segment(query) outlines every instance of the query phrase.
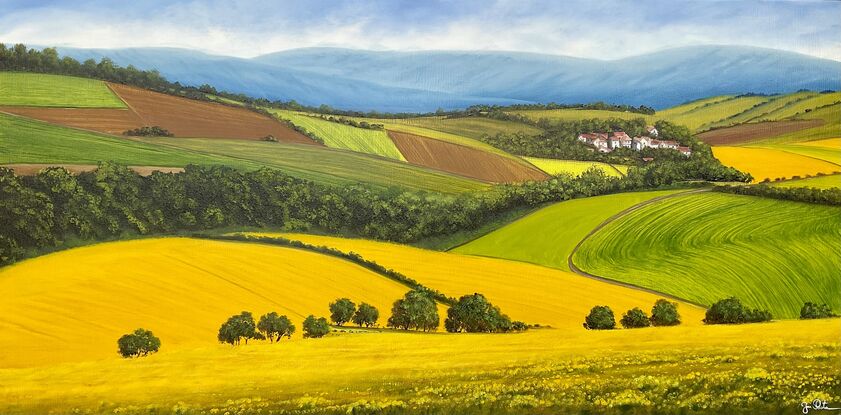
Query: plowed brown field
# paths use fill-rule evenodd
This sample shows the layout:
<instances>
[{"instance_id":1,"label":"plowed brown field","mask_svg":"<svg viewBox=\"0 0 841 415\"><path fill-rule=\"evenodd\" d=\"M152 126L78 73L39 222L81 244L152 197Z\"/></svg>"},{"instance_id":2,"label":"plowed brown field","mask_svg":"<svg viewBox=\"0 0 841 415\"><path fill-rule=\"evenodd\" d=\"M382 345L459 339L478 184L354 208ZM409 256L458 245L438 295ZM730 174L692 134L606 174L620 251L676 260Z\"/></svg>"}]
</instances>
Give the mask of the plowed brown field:
<instances>
[{"instance_id":1,"label":"plowed brown field","mask_svg":"<svg viewBox=\"0 0 841 415\"><path fill-rule=\"evenodd\" d=\"M111 134L119 135L128 130L144 126L143 122L133 111L126 109L98 109L76 108L47 108L25 107L0 107L0 111L22 116L50 123L66 126Z\"/></svg>"},{"instance_id":2,"label":"plowed brown field","mask_svg":"<svg viewBox=\"0 0 841 415\"><path fill-rule=\"evenodd\" d=\"M549 177L535 168L519 163L515 160L477 149L412 134L389 131L388 134L409 163L419 165L489 182L521 182L531 180L541 180Z\"/></svg>"},{"instance_id":3,"label":"plowed brown field","mask_svg":"<svg viewBox=\"0 0 841 415\"><path fill-rule=\"evenodd\" d=\"M697 135L700 140L711 145L732 145L749 143L774 136L797 131L822 125L824 121L816 119L811 120L774 121L770 122L751 123L739 125L732 127L717 129L705 132Z\"/></svg>"}]
</instances>

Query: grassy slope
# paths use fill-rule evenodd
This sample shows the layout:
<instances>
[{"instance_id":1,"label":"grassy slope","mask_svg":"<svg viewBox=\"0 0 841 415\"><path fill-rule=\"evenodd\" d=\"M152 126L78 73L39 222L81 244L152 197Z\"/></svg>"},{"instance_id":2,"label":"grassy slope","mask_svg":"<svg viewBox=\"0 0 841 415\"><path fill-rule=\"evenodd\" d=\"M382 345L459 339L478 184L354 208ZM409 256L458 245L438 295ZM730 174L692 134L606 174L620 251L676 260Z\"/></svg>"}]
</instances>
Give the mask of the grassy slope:
<instances>
[{"instance_id":1,"label":"grassy slope","mask_svg":"<svg viewBox=\"0 0 841 415\"><path fill-rule=\"evenodd\" d=\"M552 110L526 110L506 111L513 114L522 115L536 121L544 118L555 121L568 121L585 119L606 118L617 118L627 120L639 118L643 118L650 122L657 120L654 116L630 112L598 110L572 109L554 109Z\"/></svg>"},{"instance_id":2,"label":"grassy slope","mask_svg":"<svg viewBox=\"0 0 841 415\"><path fill-rule=\"evenodd\" d=\"M280 345L254 344L233 348L222 345L179 351L164 348L156 355L139 359L120 359L115 356L106 360L41 368L0 370L0 413L15 413L88 413L227 413L426 413L482 414L521 413L605 413L634 401L666 411L696 412L700 406L731 404L743 411L769 390L768 381L747 376L761 368L774 381L771 395L781 406L799 408L798 403L819 396L827 397L839 373L838 319L816 321L790 321L738 326L676 327L600 332L580 330L570 333L553 330L537 330L515 335L420 335L397 333L334 335L319 340L293 340ZM819 366L820 374L802 374L802 367ZM706 413L729 413L716 408Z\"/></svg>"},{"instance_id":3,"label":"grassy slope","mask_svg":"<svg viewBox=\"0 0 841 415\"><path fill-rule=\"evenodd\" d=\"M753 146L759 146L773 144L778 144L797 143L835 138L841 137L841 104L838 104L793 116L797 119L819 119L825 121L822 125L799 131L772 136L764 140L750 143Z\"/></svg>"},{"instance_id":4,"label":"grassy slope","mask_svg":"<svg viewBox=\"0 0 841 415\"><path fill-rule=\"evenodd\" d=\"M323 140L328 147L343 149L386 157L393 159L405 161L404 157L384 131L358 128L291 111L279 110L269 110L279 117L290 121L297 126L302 127Z\"/></svg>"},{"instance_id":5,"label":"grassy slope","mask_svg":"<svg viewBox=\"0 0 841 415\"><path fill-rule=\"evenodd\" d=\"M452 143L485 151L507 157L522 162L519 158L502 150L472 138L451 133L403 123L402 120L381 120L384 125L387 130L413 134ZM371 121L373 120L359 118L359 120L366 120ZM380 120L374 120L374 122L379 122Z\"/></svg>"},{"instance_id":6,"label":"grassy slope","mask_svg":"<svg viewBox=\"0 0 841 415\"><path fill-rule=\"evenodd\" d=\"M778 187L807 187L823 189L837 188L841 187L841 175L835 174L836 175L831 175L792 180L784 181L772 183L771 186Z\"/></svg>"},{"instance_id":7,"label":"grassy slope","mask_svg":"<svg viewBox=\"0 0 841 415\"><path fill-rule=\"evenodd\" d=\"M776 121L777 119L771 113L793 105L800 101L804 100L817 95L817 92L806 91L772 97L768 100L755 107L746 110L742 112L728 117L722 121L709 124L707 128L716 128L730 126L749 122L768 121Z\"/></svg>"},{"instance_id":8,"label":"grassy slope","mask_svg":"<svg viewBox=\"0 0 841 415\"><path fill-rule=\"evenodd\" d=\"M841 289L838 271L841 266L841 224L837 221L841 208L726 194L708 193L674 198L642 208L605 227L584 243L573 259L577 266L594 274L666 292L704 304L731 296L737 296L751 306L769 309L776 318L796 318L804 301L827 303L837 312L841 310L841 298L837 294Z\"/></svg>"},{"instance_id":9,"label":"grassy slope","mask_svg":"<svg viewBox=\"0 0 841 415\"><path fill-rule=\"evenodd\" d=\"M236 140L179 138L174 140L165 138L146 138L141 141L177 149L190 151L211 156L222 155L234 159L280 169L293 176L329 184L344 185L361 182L367 183L383 188L395 186L413 189L451 193L485 189L488 185L480 182L457 176L425 169L405 163L343 150L328 149L323 147L254 141Z\"/></svg>"},{"instance_id":10,"label":"grassy slope","mask_svg":"<svg viewBox=\"0 0 841 415\"><path fill-rule=\"evenodd\" d=\"M225 164L237 161L225 157L186 153L179 151L121 138L67 128L15 116L0 114L0 164L13 163L45 163L94 164L100 161L112 161L133 165L166 166L183 166L187 164Z\"/></svg>"},{"instance_id":11,"label":"grassy slope","mask_svg":"<svg viewBox=\"0 0 841 415\"><path fill-rule=\"evenodd\" d=\"M523 157L524 159L550 175L555 175L563 173L568 173L577 176L592 167L596 167L600 169L610 176L619 177L624 174L618 169L611 165L606 163L586 161L550 159L531 157ZM626 168L623 170L627 171L627 166L620 166Z\"/></svg>"},{"instance_id":12,"label":"grassy slope","mask_svg":"<svg viewBox=\"0 0 841 415\"><path fill-rule=\"evenodd\" d=\"M724 121L729 117L750 109L756 105L769 101L773 97L767 97L757 96L755 97L742 97L725 100L696 108L686 112L672 115L664 118L668 121L684 125L694 131L707 129L714 124Z\"/></svg>"},{"instance_id":13,"label":"grassy slope","mask_svg":"<svg viewBox=\"0 0 841 415\"><path fill-rule=\"evenodd\" d=\"M822 160L797 154L777 148L737 147L716 146L712 147L713 153L724 165L734 167L742 171L748 172L754 176L754 181L762 181L766 178L773 180L779 178L789 178L796 176L814 175L818 173L830 174L841 170L841 166Z\"/></svg>"},{"instance_id":14,"label":"grassy slope","mask_svg":"<svg viewBox=\"0 0 841 415\"><path fill-rule=\"evenodd\" d=\"M724 95L720 96L715 96L692 101L672 107L657 112L658 117L659 116L668 118L694 110L707 105L710 105L735 98L733 95Z\"/></svg>"},{"instance_id":15,"label":"grassy slope","mask_svg":"<svg viewBox=\"0 0 841 415\"><path fill-rule=\"evenodd\" d=\"M397 119L379 119L372 121L389 125L394 129L394 125L411 126L418 127L475 139L479 139L484 135L494 135L500 133L510 134L520 132L530 135L537 135L543 132L539 129L529 125L516 122L499 120L482 117L466 117L456 118L434 117L419 117L420 118Z\"/></svg>"},{"instance_id":16,"label":"grassy slope","mask_svg":"<svg viewBox=\"0 0 841 415\"><path fill-rule=\"evenodd\" d=\"M531 323L547 324L559 330L577 330L581 329L582 317L596 304L608 304L615 310L626 310L633 307L649 309L658 296L649 293L602 282L559 270L519 262L426 250L394 244L364 240L299 234L283 236L317 245L325 245L345 251L356 252L385 266L399 271L423 284L455 297L480 291L512 318ZM680 308L686 319L686 324L699 325L704 311L699 308L683 303Z\"/></svg>"},{"instance_id":17,"label":"grassy slope","mask_svg":"<svg viewBox=\"0 0 841 415\"><path fill-rule=\"evenodd\" d=\"M125 108L125 104L107 88L104 82L91 79L66 76L42 74L9 72L0 72L0 105L21 106L52 107L105 108Z\"/></svg>"},{"instance_id":18,"label":"grassy slope","mask_svg":"<svg viewBox=\"0 0 841 415\"><path fill-rule=\"evenodd\" d=\"M521 219L459 247L455 248L453 252L464 254L503 258L543 265L569 271L567 259L574 247L592 230L608 218L627 208L655 197L671 194L680 191L657 191L655 192L633 192L564 201L539 210Z\"/></svg>"},{"instance_id":19,"label":"grassy slope","mask_svg":"<svg viewBox=\"0 0 841 415\"><path fill-rule=\"evenodd\" d=\"M139 326L149 329L161 338L165 349L215 345L217 328L228 317L243 310L253 311L257 316L270 311L288 315L301 333L301 321L309 314L328 315L328 302L343 296L375 305L384 315L394 301L408 291L406 287L347 261L300 250L256 244L171 238L100 244L61 252L29 260L0 270L0 289L6 297L0 305L0 367L37 365L61 362L109 358L116 355L116 339Z\"/></svg>"}]
</instances>

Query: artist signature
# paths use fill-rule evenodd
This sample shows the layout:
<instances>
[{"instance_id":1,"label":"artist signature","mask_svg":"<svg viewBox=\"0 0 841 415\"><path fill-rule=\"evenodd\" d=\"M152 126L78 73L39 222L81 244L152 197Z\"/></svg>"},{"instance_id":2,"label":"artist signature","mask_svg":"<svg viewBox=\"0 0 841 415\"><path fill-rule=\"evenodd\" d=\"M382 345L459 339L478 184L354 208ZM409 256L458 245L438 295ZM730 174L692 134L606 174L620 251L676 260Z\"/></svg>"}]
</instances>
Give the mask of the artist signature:
<instances>
[{"instance_id":1,"label":"artist signature","mask_svg":"<svg viewBox=\"0 0 841 415\"><path fill-rule=\"evenodd\" d=\"M810 410L814 410L818 411L819 410L834 411L841 410L841 408L834 408L828 406L827 402L819 399L815 399L810 403L805 402L801 403L802 411L803 414L809 414Z\"/></svg>"}]
</instances>

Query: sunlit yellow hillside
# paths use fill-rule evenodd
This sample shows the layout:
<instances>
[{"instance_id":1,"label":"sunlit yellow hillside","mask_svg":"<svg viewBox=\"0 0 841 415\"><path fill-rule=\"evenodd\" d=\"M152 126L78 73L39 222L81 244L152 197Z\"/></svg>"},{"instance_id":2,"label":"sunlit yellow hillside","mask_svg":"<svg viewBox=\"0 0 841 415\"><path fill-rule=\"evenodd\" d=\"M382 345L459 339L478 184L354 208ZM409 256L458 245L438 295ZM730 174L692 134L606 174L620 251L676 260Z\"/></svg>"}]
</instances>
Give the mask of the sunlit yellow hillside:
<instances>
[{"instance_id":1,"label":"sunlit yellow hillside","mask_svg":"<svg viewBox=\"0 0 841 415\"><path fill-rule=\"evenodd\" d=\"M123 334L140 327L151 330L161 338L164 350L215 344L218 327L229 316L244 310L252 311L256 317L269 311L287 314L301 332L301 322L308 313L328 317L328 303L336 298L346 296L358 303L364 301L379 307L383 324L393 301L401 297L408 288L344 260L300 250L256 244L172 238L102 244L60 252L26 261L0 271L0 292L4 296L0 306L0 367L18 367L58 362L117 357L116 340Z\"/></svg>"},{"instance_id":2,"label":"sunlit yellow hillside","mask_svg":"<svg viewBox=\"0 0 841 415\"><path fill-rule=\"evenodd\" d=\"M648 311L659 296L641 291L581 277L571 273L520 262L431 251L401 245L364 240L297 234L282 236L316 245L326 245L347 252L356 252L387 267L395 269L420 282L453 297L480 291L513 319L542 324L565 330L582 330L583 319L594 305L610 305L620 319L623 312L636 306ZM681 303L679 310L682 314L686 325L700 325L704 312L701 308Z\"/></svg>"},{"instance_id":3,"label":"sunlit yellow hillside","mask_svg":"<svg viewBox=\"0 0 841 415\"><path fill-rule=\"evenodd\" d=\"M814 175L818 173L831 174L841 170L839 165L815 158L776 149L764 148L716 146L712 148L715 156L726 166L730 166L753 175L755 181L762 181L767 178L771 180L779 178L789 178L796 176Z\"/></svg>"}]
</instances>

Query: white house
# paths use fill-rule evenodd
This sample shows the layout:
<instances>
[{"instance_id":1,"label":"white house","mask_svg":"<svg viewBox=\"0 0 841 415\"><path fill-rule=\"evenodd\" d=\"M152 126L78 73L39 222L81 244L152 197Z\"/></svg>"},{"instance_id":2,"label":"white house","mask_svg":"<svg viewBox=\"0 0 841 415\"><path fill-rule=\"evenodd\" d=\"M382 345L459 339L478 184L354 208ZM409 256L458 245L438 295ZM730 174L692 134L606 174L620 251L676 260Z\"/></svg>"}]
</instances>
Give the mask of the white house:
<instances>
[{"instance_id":1,"label":"white house","mask_svg":"<svg viewBox=\"0 0 841 415\"><path fill-rule=\"evenodd\" d=\"M622 131L616 131L608 133L583 133L578 136L578 140L594 147L600 152L604 153L608 153L618 148L630 148L639 151L645 148L666 149L672 149L677 150L687 156L691 155L691 148L682 146L677 141L671 140L661 140L651 137L659 135L655 127L651 126L645 127L649 133L649 136L640 136L632 138Z\"/></svg>"},{"instance_id":2,"label":"white house","mask_svg":"<svg viewBox=\"0 0 841 415\"><path fill-rule=\"evenodd\" d=\"M659 132L658 131L654 126L650 125L645 127L646 129L646 131L650 137L657 137L659 136Z\"/></svg>"}]
</instances>

